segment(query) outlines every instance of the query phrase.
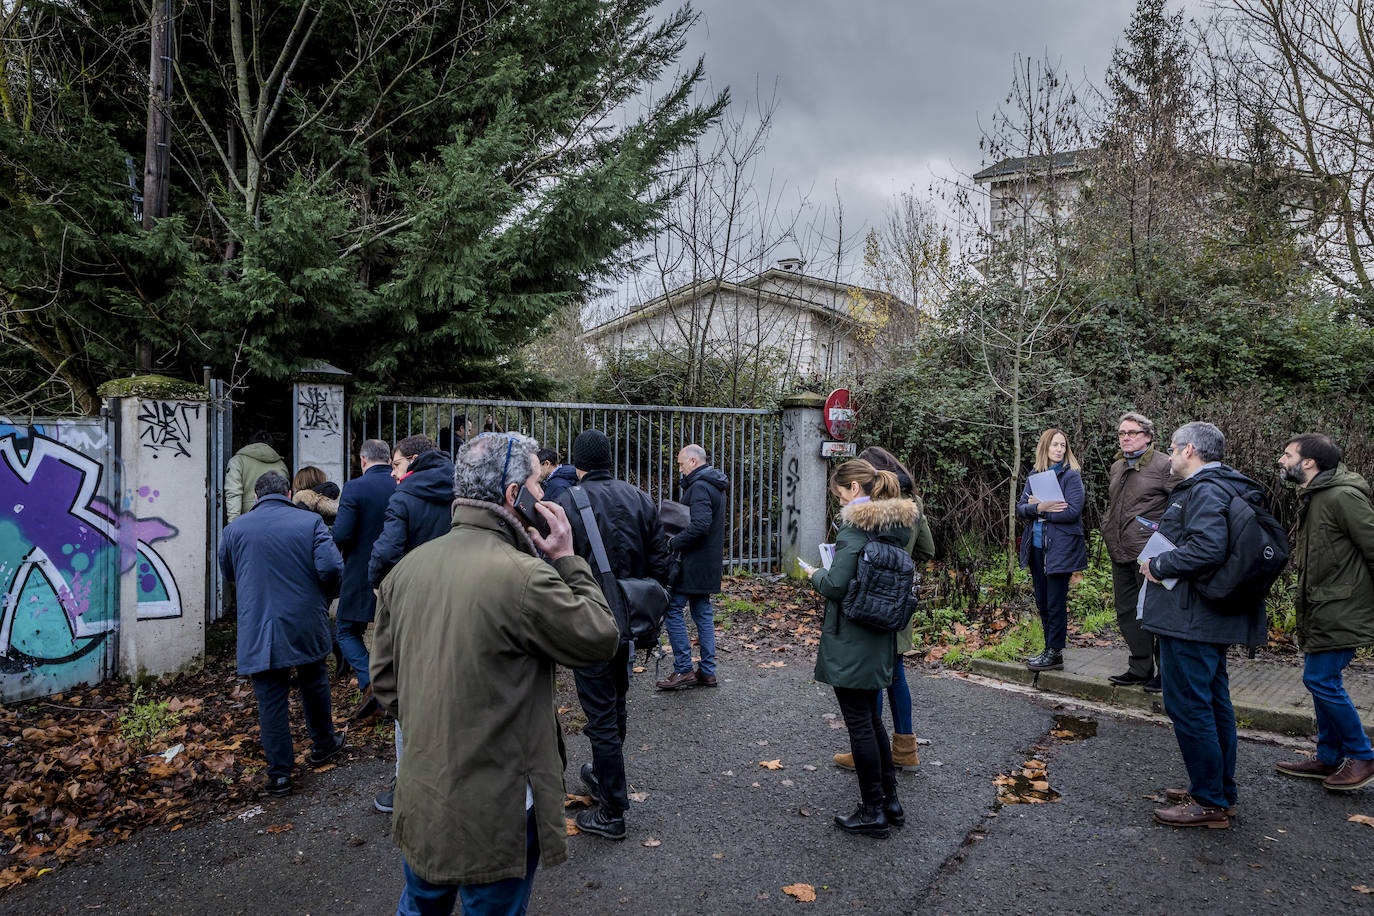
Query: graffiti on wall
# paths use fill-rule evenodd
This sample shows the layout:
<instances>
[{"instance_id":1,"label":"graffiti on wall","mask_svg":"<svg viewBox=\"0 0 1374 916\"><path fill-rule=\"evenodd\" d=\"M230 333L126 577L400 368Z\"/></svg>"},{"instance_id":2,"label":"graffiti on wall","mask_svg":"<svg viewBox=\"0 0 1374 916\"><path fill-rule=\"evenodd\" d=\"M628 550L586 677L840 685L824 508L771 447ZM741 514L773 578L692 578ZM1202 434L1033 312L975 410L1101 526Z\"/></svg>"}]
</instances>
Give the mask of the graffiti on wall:
<instances>
[{"instance_id":1,"label":"graffiti on wall","mask_svg":"<svg viewBox=\"0 0 1374 916\"><path fill-rule=\"evenodd\" d=\"M174 457L190 457L192 420L200 417L201 403L146 401L141 404L138 417L139 441L144 448L150 450L154 460L165 454Z\"/></svg>"},{"instance_id":2,"label":"graffiti on wall","mask_svg":"<svg viewBox=\"0 0 1374 916\"><path fill-rule=\"evenodd\" d=\"M154 515L144 515L161 495L146 487L122 495L118 509L100 496L105 452L80 450L52 435L88 444L93 433L71 434L65 423L60 429L0 427L0 565L0 674L33 673L58 684L100 679L100 648L119 625L119 576L134 571L140 619L179 617L182 613L180 594L172 573L153 545L177 536L177 529Z\"/></svg>"},{"instance_id":3,"label":"graffiti on wall","mask_svg":"<svg viewBox=\"0 0 1374 916\"><path fill-rule=\"evenodd\" d=\"M300 396L298 403L300 429L304 431L315 431L323 433L326 437L340 435L341 427L340 422L342 411L342 390L331 386L304 386L300 389Z\"/></svg>"}]
</instances>

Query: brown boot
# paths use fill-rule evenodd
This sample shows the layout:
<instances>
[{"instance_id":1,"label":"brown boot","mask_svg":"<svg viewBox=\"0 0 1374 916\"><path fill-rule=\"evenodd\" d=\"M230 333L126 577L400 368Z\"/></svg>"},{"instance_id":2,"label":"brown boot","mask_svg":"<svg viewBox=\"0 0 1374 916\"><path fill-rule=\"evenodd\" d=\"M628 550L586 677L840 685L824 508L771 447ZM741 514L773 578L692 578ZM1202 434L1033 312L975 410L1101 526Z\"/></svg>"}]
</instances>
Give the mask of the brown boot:
<instances>
[{"instance_id":1,"label":"brown boot","mask_svg":"<svg viewBox=\"0 0 1374 916\"><path fill-rule=\"evenodd\" d=\"M834 754L833 759L836 765L849 770L854 770L855 766L852 753Z\"/></svg>"},{"instance_id":2,"label":"brown boot","mask_svg":"<svg viewBox=\"0 0 1374 916\"><path fill-rule=\"evenodd\" d=\"M1374 760L1358 760L1350 758L1346 758L1338 769L1323 781L1323 786L1329 790L1338 791L1351 791L1359 789L1374 782Z\"/></svg>"},{"instance_id":3,"label":"brown boot","mask_svg":"<svg viewBox=\"0 0 1374 916\"><path fill-rule=\"evenodd\" d=\"M920 764L915 736L911 734L898 734L894 733L891 739L892 759L895 766L905 770L913 770Z\"/></svg>"},{"instance_id":4,"label":"brown boot","mask_svg":"<svg viewBox=\"0 0 1374 916\"><path fill-rule=\"evenodd\" d=\"M1324 780L1337 772L1338 766L1325 763L1315 758L1299 758L1301 759L1278 761L1275 768L1286 775L1320 780Z\"/></svg>"}]
</instances>

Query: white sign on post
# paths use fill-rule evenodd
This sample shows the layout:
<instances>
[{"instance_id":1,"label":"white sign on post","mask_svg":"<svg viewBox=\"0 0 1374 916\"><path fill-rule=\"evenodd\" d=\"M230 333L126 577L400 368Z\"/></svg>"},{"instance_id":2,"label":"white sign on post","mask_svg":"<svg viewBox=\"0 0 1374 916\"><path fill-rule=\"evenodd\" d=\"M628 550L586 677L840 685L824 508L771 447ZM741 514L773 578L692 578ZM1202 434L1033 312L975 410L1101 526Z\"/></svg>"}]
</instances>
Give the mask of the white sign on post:
<instances>
[{"instance_id":1,"label":"white sign on post","mask_svg":"<svg viewBox=\"0 0 1374 916\"><path fill-rule=\"evenodd\" d=\"M821 457L826 458L854 457L856 454L856 445L852 443L836 441L827 441L822 444Z\"/></svg>"}]
</instances>

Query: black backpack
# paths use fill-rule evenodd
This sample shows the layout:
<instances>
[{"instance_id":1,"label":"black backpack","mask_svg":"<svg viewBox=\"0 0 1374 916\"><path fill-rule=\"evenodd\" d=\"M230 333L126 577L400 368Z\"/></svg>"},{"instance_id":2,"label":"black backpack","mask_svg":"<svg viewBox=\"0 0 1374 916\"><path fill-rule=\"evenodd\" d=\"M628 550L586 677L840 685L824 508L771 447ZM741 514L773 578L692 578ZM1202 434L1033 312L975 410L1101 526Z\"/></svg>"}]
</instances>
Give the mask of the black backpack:
<instances>
[{"instance_id":1,"label":"black backpack","mask_svg":"<svg viewBox=\"0 0 1374 916\"><path fill-rule=\"evenodd\" d=\"M867 533L868 541L859 560L856 571L847 588L840 610L845 617L871 629L893 633L901 631L911 619L916 607L915 585L916 581L914 561L904 548L874 539L872 533Z\"/></svg>"},{"instance_id":2,"label":"black backpack","mask_svg":"<svg viewBox=\"0 0 1374 916\"><path fill-rule=\"evenodd\" d=\"M1209 574L1194 581L1193 586L1202 596L1220 605L1215 609L1222 613L1235 614L1249 614L1266 596L1286 565L1290 554L1287 533L1259 499L1253 502L1237 490L1215 481L1230 498L1226 511L1228 526L1227 554L1223 564Z\"/></svg>"}]
</instances>

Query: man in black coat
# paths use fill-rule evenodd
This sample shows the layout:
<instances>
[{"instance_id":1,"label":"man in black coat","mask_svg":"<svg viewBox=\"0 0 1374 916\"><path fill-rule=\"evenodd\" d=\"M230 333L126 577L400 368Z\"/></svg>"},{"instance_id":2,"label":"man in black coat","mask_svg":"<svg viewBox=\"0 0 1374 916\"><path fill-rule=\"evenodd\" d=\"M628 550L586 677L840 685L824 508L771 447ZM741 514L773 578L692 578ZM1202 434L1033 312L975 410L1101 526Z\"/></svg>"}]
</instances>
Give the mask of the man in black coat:
<instances>
[{"instance_id":1,"label":"man in black coat","mask_svg":"<svg viewBox=\"0 0 1374 916\"><path fill-rule=\"evenodd\" d=\"M609 439L599 430L586 430L573 441L572 460L601 537L612 575L617 579L650 577L667 586L670 556L656 508L646 493L611 476L613 460ZM594 808L580 812L575 819L580 831L622 841L627 836L624 815L629 803L622 748L627 726L626 697L629 679L630 636L622 631L620 649L610 662L574 670L578 695L588 722L582 731L591 742L593 761L580 769L582 778L598 803ZM558 497L573 529L575 553L594 564L592 548L572 489Z\"/></svg>"},{"instance_id":2,"label":"man in black coat","mask_svg":"<svg viewBox=\"0 0 1374 916\"><path fill-rule=\"evenodd\" d=\"M344 572L337 614L338 641L346 660L354 672L363 699L354 717L361 720L378 714L381 708L371 693L368 651L362 637L374 617L376 597L367 577L372 548L383 531L388 503L396 488L389 466L390 448L384 440L368 439L361 444L360 455L361 476L344 483L332 535L344 558Z\"/></svg>"},{"instance_id":3,"label":"man in black coat","mask_svg":"<svg viewBox=\"0 0 1374 916\"><path fill-rule=\"evenodd\" d=\"M1222 431L1208 422L1187 423L1174 432L1169 450L1172 474L1182 479L1173 490L1157 531L1175 547L1139 564L1146 581L1143 592L1143 628L1159 637L1163 696L1190 779L1189 788L1168 791L1172 806L1155 811L1155 821L1169 826L1227 828L1238 799L1235 775L1237 744L1235 717L1229 694L1226 654L1230 644L1260 645L1267 635L1263 600L1237 606L1236 599L1213 601L1196 589L1196 582L1217 570L1227 558L1229 541L1228 508L1233 495L1242 495L1255 504L1261 500L1258 484L1221 462L1226 452ZM1177 579L1171 589L1163 583Z\"/></svg>"},{"instance_id":4,"label":"man in black coat","mask_svg":"<svg viewBox=\"0 0 1374 916\"><path fill-rule=\"evenodd\" d=\"M452 526L452 505L454 498L454 466L452 460L425 435L412 435L399 440L392 455L391 474L398 483L388 502L382 531L374 543L368 566L368 580L374 595L381 582L396 564L413 549L449 532ZM374 797L374 808L384 813L391 813L395 789L385 789ZM395 741L398 763L403 749L401 722L395 723Z\"/></svg>"},{"instance_id":5,"label":"man in black coat","mask_svg":"<svg viewBox=\"0 0 1374 916\"><path fill-rule=\"evenodd\" d=\"M681 555L681 575L674 587L665 622L674 658L674 673L655 685L661 690L678 690L698 686L716 687L714 618L709 596L720 590L726 514L724 498L730 484L725 475L708 463L705 450L698 444L689 444L678 453L677 462L681 475L682 502L689 508L690 520L686 528L669 540L669 549ZM693 672L690 641L684 612L690 604L691 615L697 629L700 654L699 668Z\"/></svg>"}]
</instances>

